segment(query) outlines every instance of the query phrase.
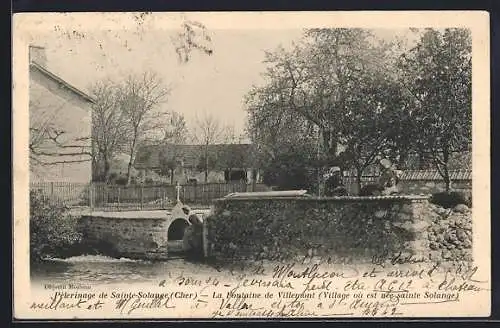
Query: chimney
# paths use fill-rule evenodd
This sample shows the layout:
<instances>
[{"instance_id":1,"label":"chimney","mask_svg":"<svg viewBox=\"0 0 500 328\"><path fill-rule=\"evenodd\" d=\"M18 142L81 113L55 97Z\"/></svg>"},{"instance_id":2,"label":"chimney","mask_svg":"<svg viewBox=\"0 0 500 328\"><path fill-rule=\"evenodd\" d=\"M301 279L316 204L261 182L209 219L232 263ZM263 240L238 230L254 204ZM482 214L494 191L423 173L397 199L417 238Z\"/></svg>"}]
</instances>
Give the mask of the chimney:
<instances>
[{"instance_id":1,"label":"chimney","mask_svg":"<svg viewBox=\"0 0 500 328\"><path fill-rule=\"evenodd\" d=\"M29 57L30 63L33 62L45 68L46 68L47 64L47 60L46 55L45 48L43 47L31 45L29 47Z\"/></svg>"}]
</instances>

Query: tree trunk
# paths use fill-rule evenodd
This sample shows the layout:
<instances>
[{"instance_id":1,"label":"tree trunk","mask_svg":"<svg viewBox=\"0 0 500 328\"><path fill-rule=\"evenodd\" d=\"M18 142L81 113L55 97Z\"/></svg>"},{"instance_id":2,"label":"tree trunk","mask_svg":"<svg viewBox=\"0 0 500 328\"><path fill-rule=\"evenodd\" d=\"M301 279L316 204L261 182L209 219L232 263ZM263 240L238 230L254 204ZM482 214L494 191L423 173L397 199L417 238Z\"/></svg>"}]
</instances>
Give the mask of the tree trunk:
<instances>
[{"instance_id":1,"label":"tree trunk","mask_svg":"<svg viewBox=\"0 0 500 328\"><path fill-rule=\"evenodd\" d=\"M444 175L445 188L446 192L449 192L451 189L451 180L449 174L449 172L447 168L444 169L445 173Z\"/></svg>"},{"instance_id":2,"label":"tree trunk","mask_svg":"<svg viewBox=\"0 0 500 328\"><path fill-rule=\"evenodd\" d=\"M173 185L174 183L174 175L175 169L170 169L170 184Z\"/></svg>"},{"instance_id":3,"label":"tree trunk","mask_svg":"<svg viewBox=\"0 0 500 328\"><path fill-rule=\"evenodd\" d=\"M408 158L408 152L402 152L399 157L399 159L397 163L397 168L400 169L406 167L406 165Z\"/></svg>"},{"instance_id":4,"label":"tree trunk","mask_svg":"<svg viewBox=\"0 0 500 328\"><path fill-rule=\"evenodd\" d=\"M130 157L127 170L127 181L126 185L128 186L130 185L131 177L131 170L132 168L134 155L136 142L137 138L135 137L134 136L130 150ZM137 135L136 133L135 135Z\"/></svg>"},{"instance_id":5,"label":"tree trunk","mask_svg":"<svg viewBox=\"0 0 500 328\"><path fill-rule=\"evenodd\" d=\"M356 168L356 181L358 193L358 195L361 191L362 185L362 176L363 170L359 168Z\"/></svg>"},{"instance_id":6,"label":"tree trunk","mask_svg":"<svg viewBox=\"0 0 500 328\"><path fill-rule=\"evenodd\" d=\"M131 179L131 175L132 161L130 160L128 165L127 174L127 186L130 185Z\"/></svg>"},{"instance_id":7,"label":"tree trunk","mask_svg":"<svg viewBox=\"0 0 500 328\"><path fill-rule=\"evenodd\" d=\"M205 183L208 183L208 168L209 164L208 153L208 142L205 147Z\"/></svg>"},{"instance_id":8,"label":"tree trunk","mask_svg":"<svg viewBox=\"0 0 500 328\"><path fill-rule=\"evenodd\" d=\"M323 131L322 134L323 138L322 153L327 154L329 165L332 165L331 161L336 158L338 147L338 145L336 137L334 133L330 131Z\"/></svg>"},{"instance_id":9,"label":"tree trunk","mask_svg":"<svg viewBox=\"0 0 500 328\"><path fill-rule=\"evenodd\" d=\"M105 154L104 159L104 168L103 177L103 181L108 182L110 169L111 166L109 158Z\"/></svg>"},{"instance_id":10,"label":"tree trunk","mask_svg":"<svg viewBox=\"0 0 500 328\"><path fill-rule=\"evenodd\" d=\"M450 178L448 165L449 159L449 153L448 148L445 148L443 152L443 163L444 161L443 170L443 176L445 184L445 188L446 192L449 192L451 189L451 180Z\"/></svg>"},{"instance_id":11,"label":"tree trunk","mask_svg":"<svg viewBox=\"0 0 500 328\"><path fill-rule=\"evenodd\" d=\"M257 177L257 170L253 169L252 170L252 192L255 192L256 191Z\"/></svg>"}]
</instances>

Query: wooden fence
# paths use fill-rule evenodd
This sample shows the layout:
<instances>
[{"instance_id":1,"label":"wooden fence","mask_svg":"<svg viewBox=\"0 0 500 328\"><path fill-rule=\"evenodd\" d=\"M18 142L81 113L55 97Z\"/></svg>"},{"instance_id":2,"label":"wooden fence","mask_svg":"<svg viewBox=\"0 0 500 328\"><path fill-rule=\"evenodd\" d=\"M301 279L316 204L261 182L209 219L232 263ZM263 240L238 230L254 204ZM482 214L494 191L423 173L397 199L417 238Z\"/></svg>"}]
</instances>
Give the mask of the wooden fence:
<instances>
[{"instance_id":1,"label":"wooden fence","mask_svg":"<svg viewBox=\"0 0 500 328\"><path fill-rule=\"evenodd\" d=\"M62 182L32 182L29 190L37 190L46 197L62 205L91 207L96 209L109 210L160 209L170 208L175 204L177 196L176 185L139 185L123 186L92 183L93 184ZM254 185L242 183L210 183L212 184L180 185L180 199L183 203L191 205L209 205L213 200L234 192L252 191ZM401 178L404 193L417 193L423 186L430 190L427 185L434 183L437 189L441 188L442 180L434 171L406 171ZM465 189L470 189L472 180L470 171L452 171L451 176L456 188ZM343 176L343 182L350 195L358 195L356 176ZM361 186L377 182L379 176L362 176L361 181ZM265 191L271 189L263 184L255 184L255 191Z\"/></svg>"},{"instance_id":2,"label":"wooden fence","mask_svg":"<svg viewBox=\"0 0 500 328\"><path fill-rule=\"evenodd\" d=\"M50 199L54 202L60 205L77 206L88 206L88 198L89 184L85 183L61 182L32 182L30 185L30 191L36 191L42 194L45 198Z\"/></svg>"},{"instance_id":3,"label":"wooden fence","mask_svg":"<svg viewBox=\"0 0 500 328\"><path fill-rule=\"evenodd\" d=\"M177 187L173 185L132 185L128 186L110 185L99 183L93 183L89 184L81 183L55 182L37 182L30 185L30 190L36 190L57 203L72 206L87 206L94 209L111 210L118 210L163 209L170 208L177 202ZM234 192L243 192L252 191L254 185L243 183L212 183L210 184L184 185L179 186L179 198L183 203L191 205L209 205L213 200ZM264 184L255 184L255 191L264 191L268 189Z\"/></svg>"}]
</instances>

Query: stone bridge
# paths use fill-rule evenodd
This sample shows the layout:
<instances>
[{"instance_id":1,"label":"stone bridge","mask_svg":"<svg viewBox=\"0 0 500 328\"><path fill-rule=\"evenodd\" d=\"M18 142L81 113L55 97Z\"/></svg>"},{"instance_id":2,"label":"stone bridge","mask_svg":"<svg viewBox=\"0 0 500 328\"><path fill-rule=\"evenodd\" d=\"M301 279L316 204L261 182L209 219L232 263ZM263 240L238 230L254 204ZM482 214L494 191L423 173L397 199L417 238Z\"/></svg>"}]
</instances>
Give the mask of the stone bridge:
<instances>
[{"instance_id":1,"label":"stone bridge","mask_svg":"<svg viewBox=\"0 0 500 328\"><path fill-rule=\"evenodd\" d=\"M189 216L195 214L202 219L210 209L188 209L180 202L171 210L141 211L107 212L94 212L82 215L79 221L79 230L83 235L84 246L96 251L101 254L118 258L123 257L134 259L147 259L156 260L167 259L183 252L183 239L186 228L191 225L189 221Z\"/></svg>"}]
</instances>

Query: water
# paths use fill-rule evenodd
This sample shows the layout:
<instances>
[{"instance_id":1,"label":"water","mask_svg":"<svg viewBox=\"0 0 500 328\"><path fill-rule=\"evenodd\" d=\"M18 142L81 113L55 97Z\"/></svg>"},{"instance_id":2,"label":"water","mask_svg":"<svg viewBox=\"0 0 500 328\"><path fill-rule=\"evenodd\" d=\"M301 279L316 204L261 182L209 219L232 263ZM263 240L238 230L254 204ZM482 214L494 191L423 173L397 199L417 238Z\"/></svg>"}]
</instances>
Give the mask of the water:
<instances>
[{"instance_id":1,"label":"water","mask_svg":"<svg viewBox=\"0 0 500 328\"><path fill-rule=\"evenodd\" d=\"M31 280L39 282L45 282L49 281L53 283L66 281L91 282L101 284L121 282L126 283L156 281L177 275L183 272L198 275L209 275L218 273L217 269L202 263L191 262L187 260L179 258L161 262L153 262L138 260L133 260L125 258L117 259L104 256L86 255L62 259L54 259L33 265L31 268Z\"/></svg>"}]
</instances>

